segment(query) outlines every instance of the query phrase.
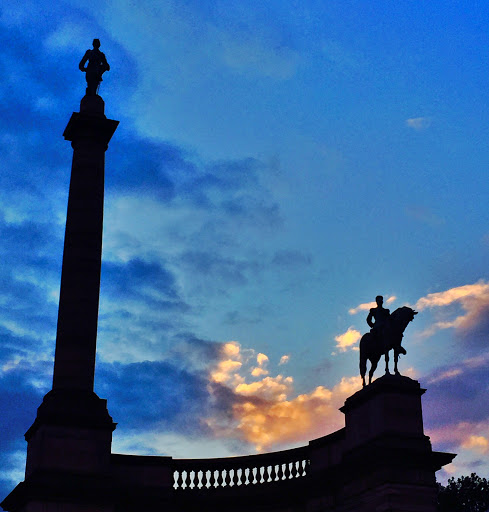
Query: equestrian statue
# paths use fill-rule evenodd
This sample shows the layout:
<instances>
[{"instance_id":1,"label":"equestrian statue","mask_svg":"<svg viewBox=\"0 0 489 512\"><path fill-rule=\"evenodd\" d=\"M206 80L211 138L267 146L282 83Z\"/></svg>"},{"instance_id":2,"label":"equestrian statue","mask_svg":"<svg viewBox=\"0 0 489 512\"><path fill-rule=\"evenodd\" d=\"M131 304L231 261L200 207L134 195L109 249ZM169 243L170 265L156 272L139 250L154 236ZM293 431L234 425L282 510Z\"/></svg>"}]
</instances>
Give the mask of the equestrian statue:
<instances>
[{"instance_id":1,"label":"equestrian statue","mask_svg":"<svg viewBox=\"0 0 489 512\"><path fill-rule=\"evenodd\" d=\"M407 326L414 318L417 312L407 306L400 307L391 314L388 309L383 307L383 297L379 295L376 298L377 307L371 309L366 319L368 324L371 328L370 332L364 334L360 341L360 371L363 386L366 386L365 377L367 366L367 360L370 360L371 365L369 373L369 384L371 383L374 372L382 355L385 355L386 370L386 374L389 374L389 351L394 350L394 373L399 376L398 363L399 355L407 353L405 349L401 344L404 332Z\"/></svg>"}]
</instances>

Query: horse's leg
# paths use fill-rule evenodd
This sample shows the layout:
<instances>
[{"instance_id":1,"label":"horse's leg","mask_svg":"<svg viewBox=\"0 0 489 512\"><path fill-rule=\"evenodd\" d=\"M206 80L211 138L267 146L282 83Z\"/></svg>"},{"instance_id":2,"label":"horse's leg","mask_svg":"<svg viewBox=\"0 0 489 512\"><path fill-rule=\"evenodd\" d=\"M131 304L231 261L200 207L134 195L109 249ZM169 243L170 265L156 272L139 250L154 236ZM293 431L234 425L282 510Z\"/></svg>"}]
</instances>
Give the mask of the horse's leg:
<instances>
[{"instance_id":1,"label":"horse's leg","mask_svg":"<svg viewBox=\"0 0 489 512\"><path fill-rule=\"evenodd\" d=\"M386 350L385 353L385 362L386 366L385 373L387 374L391 373L389 371L389 350Z\"/></svg>"},{"instance_id":2,"label":"horse's leg","mask_svg":"<svg viewBox=\"0 0 489 512\"><path fill-rule=\"evenodd\" d=\"M379 358L373 358L371 361L371 367L369 373L369 384L371 384L373 375L375 370L376 369L378 364Z\"/></svg>"},{"instance_id":3,"label":"horse's leg","mask_svg":"<svg viewBox=\"0 0 489 512\"><path fill-rule=\"evenodd\" d=\"M367 365L367 358L364 354L361 346L360 353L360 365L359 363L360 370L360 374L362 378L362 386L365 387L365 377Z\"/></svg>"},{"instance_id":4,"label":"horse's leg","mask_svg":"<svg viewBox=\"0 0 489 512\"><path fill-rule=\"evenodd\" d=\"M398 372L398 367L399 351L396 349L394 349L394 372L396 375L400 375L399 370Z\"/></svg>"}]
</instances>

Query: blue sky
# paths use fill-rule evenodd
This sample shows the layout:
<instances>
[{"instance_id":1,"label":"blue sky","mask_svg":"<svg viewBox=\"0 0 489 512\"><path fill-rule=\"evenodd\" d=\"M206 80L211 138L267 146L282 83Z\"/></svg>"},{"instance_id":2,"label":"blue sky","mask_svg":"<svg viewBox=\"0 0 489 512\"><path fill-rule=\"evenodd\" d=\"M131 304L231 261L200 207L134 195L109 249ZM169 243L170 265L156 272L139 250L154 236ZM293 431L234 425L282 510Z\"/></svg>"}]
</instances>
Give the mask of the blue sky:
<instances>
[{"instance_id":1,"label":"blue sky","mask_svg":"<svg viewBox=\"0 0 489 512\"><path fill-rule=\"evenodd\" d=\"M77 63L97 36L111 66L100 86L108 117L122 121L106 154L106 199L96 387L118 425L114 435L113 451L191 457L238 455L299 445L340 428L344 421L338 407L359 388L357 339L368 329L365 319L374 296L383 294L391 310L408 303L420 312L405 334L406 357L401 358L400 369L429 389L423 398L425 427L435 449L459 453L453 464L438 474L440 480L474 471L487 477L489 445L488 376L489 358L489 241L487 168L489 163L487 82L489 7L477 2L291 1L61 1L54 3L19 0L1 8L0 151L2 166L0 177L0 391L2 431L0 489L5 496L22 477L25 452L23 434L34 420L37 407L51 384L65 217L72 149L61 136L72 112L77 110L86 85Z\"/></svg>"}]
</instances>

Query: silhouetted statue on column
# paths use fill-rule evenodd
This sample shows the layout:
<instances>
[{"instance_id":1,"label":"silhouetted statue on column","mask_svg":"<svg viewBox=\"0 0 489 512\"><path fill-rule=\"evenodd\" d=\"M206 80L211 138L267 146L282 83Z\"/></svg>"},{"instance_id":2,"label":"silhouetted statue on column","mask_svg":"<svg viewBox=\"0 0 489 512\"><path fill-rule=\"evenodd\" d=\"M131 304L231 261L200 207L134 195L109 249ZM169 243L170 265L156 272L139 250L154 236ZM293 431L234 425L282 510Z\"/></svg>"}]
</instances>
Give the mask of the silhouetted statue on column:
<instances>
[{"instance_id":1,"label":"silhouetted statue on column","mask_svg":"<svg viewBox=\"0 0 489 512\"><path fill-rule=\"evenodd\" d=\"M360 372L362 379L363 386L365 386L365 379L367 360L370 360L371 366L369 373L369 384L371 383L374 372L382 355L385 355L386 370L386 374L389 374L389 351L394 349L394 371L396 375L400 375L398 368L398 363L399 355L408 353L401 345L404 331L409 323L413 320L417 312L406 306L399 308L390 314L389 310L383 307L383 297L379 295L376 298L377 307L371 308L366 320L371 329L371 331L363 336L360 342Z\"/></svg>"},{"instance_id":2,"label":"silhouetted statue on column","mask_svg":"<svg viewBox=\"0 0 489 512\"><path fill-rule=\"evenodd\" d=\"M93 49L88 49L79 64L79 69L86 74L87 88L85 93L89 96L97 95L98 89L104 72L110 70L110 67L103 52L99 51L100 45L100 39L93 39Z\"/></svg>"}]
</instances>

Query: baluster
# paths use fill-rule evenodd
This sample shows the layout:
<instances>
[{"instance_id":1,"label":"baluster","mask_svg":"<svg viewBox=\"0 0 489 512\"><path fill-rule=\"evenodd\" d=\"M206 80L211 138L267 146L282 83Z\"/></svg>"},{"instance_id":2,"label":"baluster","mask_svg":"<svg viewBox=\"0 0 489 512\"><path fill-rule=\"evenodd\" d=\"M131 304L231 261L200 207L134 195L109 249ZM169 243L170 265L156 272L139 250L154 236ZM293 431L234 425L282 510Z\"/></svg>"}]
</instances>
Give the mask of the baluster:
<instances>
[{"instance_id":1,"label":"baluster","mask_svg":"<svg viewBox=\"0 0 489 512\"><path fill-rule=\"evenodd\" d=\"M284 479L284 475L283 464L282 462L280 465L279 463L279 468L278 472L279 480L283 480Z\"/></svg>"},{"instance_id":2,"label":"baluster","mask_svg":"<svg viewBox=\"0 0 489 512\"><path fill-rule=\"evenodd\" d=\"M215 470L211 469L210 471L209 480L208 478L209 486L207 487L211 488L215 486L215 481L216 483L215 476Z\"/></svg>"},{"instance_id":3,"label":"baluster","mask_svg":"<svg viewBox=\"0 0 489 512\"><path fill-rule=\"evenodd\" d=\"M261 484L265 482L264 474L265 470L265 468L266 467L262 466L258 468L259 475L258 482L259 483Z\"/></svg>"},{"instance_id":4,"label":"baluster","mask_svg":"<svg viewBox=\"0 0 489 512\"><path fill-rule=\"evenodd\" d=\"M274 464L272 468L272 472L273 478L272 476L273 481L278 481L279 479L279 466L278 464Z\"/></svg>"},{"instance_id":5,"label":"baluster","mask_svg":"<svg viewBox=\"0 0 489 512\"><path fill-rule=\"evenodd\" d=\"M288 461L285 466L285 479L287 479L287 480L291 478L290 464Z\"/></svg>"},{"instance_id":6,"label":"baluster","mask_svg":"<svg viewBox=\"0 0 489 512\"><path fill-rule=\"evenodd\" d=\"M204 469L202 471L202 488L208 488L209 479L208 478L208 470Z\"/></svg>"},{"instance_id":7,"label":"baluster","mask_svg":"<svg viewBox=\"0 0 489 512\"><path fill-rule=\"evenodd\" d=\"M231 469L226 469L225 472L224 485L227 487L229 487L231 483L231 479L230 472L231 474Z\"/></svg>"},{"instance_id":8,"label":"baluster","mask_svg":"<svg viewBox=\"0 0 489 512\"><path fill-rule=\"evenodd\" d=\"M292 463L292 478L297 478L299 475L299 468L298 470L299 461L296 461Z\"/></svg>"},{"instance_id":9,"label":"baluster","mask_svg":"<svg viewBox=\"0 0 489 512\"><path fill-rule=\"evenodd\" d=\"M224 476L223 474L225 470L223 469L218 469L217 472L216 487L222 487L223 485L224 480L223 476Z\"/></svg>"},{"instance_id":10,"label":"baluster","mask_svg":"<svg viewBox=\"0 0 489 512\"><path fill-rule=\"evenodd\" d=\"M272 473L273 467L274 466L267 466L266 471L267 469L267 473L266 482L270 482L273 481Z\"/></svg>"},{"instance_id":11,"label":"baluster","mask_svg":"<svg viewBox=\"0 0 489 512\"><path fill-rule=\"evenodd\" d=\"M236 468L233 469L232 481L232 485L233 487L239 485L240 482L238 473L238 469Z\"/></svg>"},{"instance_id":12,"label":"baluster","mask_svg":"<svg viewBox=\"0 0 489 512\"><path fill-rule=\"evenodd\" d=\"M250 468L245 468L244 471L244 483L245 485L249 485L250 483L250 477L249 479L250 472Z\"/></svg>"},{"instance_id":13,"label":"baluster","mask_svg":"<svg viewBox=\"0 0 489 512\"><path fill-rule=\"evenodd\" d=\"M181 484L180 479L180 472L177 470L175 470L174 473L174 488L177 489L179 488Z\"/></svg>"}]
</instances>

